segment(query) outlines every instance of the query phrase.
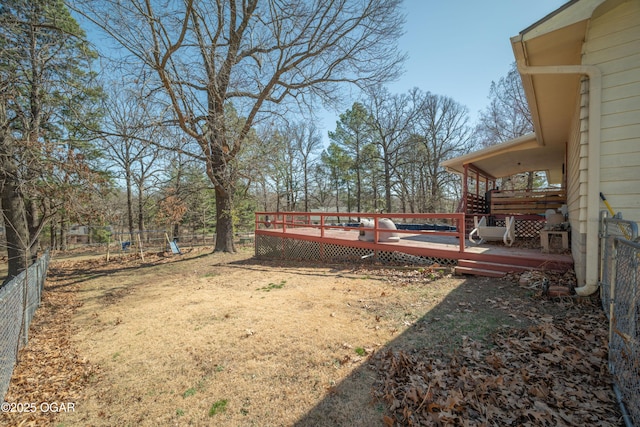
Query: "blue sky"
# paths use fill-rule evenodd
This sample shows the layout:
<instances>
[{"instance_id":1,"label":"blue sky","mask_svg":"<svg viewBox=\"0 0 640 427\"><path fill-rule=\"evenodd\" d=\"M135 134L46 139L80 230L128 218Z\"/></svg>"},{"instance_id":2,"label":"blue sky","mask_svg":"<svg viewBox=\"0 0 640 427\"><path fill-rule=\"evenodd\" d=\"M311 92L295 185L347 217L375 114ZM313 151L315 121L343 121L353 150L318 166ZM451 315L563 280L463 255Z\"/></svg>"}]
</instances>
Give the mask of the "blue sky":
<instances>
[{"instance_id":1,"label":"blue sky","mask_svg":"<svg viewBox=\"0 0 640 427\"><path fill-rule=\"evenodd\" d=\"M409 57L404 66L405 72L399 81L387 85L392 93L403 93L414 87L440 95L451 97L468 108L472 122L476 120L479 111L487 107L490 84L506 75L514 58L510 42L510 38L564 4L568 0L405 0L404 6L406 14L405 35L399 40L399 47L408 53ZM322 119L323 135L325 139L327 130L334 130L339 114L327 113Z\"/></svg>"}]
</instances>

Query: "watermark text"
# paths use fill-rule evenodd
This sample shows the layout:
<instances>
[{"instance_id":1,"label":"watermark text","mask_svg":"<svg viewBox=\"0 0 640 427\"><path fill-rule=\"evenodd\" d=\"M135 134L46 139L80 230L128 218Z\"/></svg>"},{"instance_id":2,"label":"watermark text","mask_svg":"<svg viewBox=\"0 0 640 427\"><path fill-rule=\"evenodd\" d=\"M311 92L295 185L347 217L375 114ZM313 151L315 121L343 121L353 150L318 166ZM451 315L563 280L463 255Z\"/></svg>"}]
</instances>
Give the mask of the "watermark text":
<instances>
[{"instance_id":1,"label":"watermark text","mask_svg":"<svg viewBox=\"0 0 640 427\"><path fill-rule=\"evenodd\" d=\"M3 413L33 413L37 412L50 413L48 412L54 413L75 412L75 402L42 402L38 403L30 402L3 402L0 406L0 411Z\"/></svg>"}]
</instances>

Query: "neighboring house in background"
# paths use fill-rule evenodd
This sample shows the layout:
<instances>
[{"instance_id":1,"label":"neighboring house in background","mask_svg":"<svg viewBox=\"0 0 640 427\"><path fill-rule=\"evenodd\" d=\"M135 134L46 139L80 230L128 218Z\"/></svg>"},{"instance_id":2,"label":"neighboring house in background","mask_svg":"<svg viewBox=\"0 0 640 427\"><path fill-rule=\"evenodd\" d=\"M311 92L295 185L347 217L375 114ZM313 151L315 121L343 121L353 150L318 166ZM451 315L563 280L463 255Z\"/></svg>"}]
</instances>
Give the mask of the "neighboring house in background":
<instances>
[{"instance_id":1,"label":"neighboring house in background","mask_svg":"<svg viewBox=\"0 0 640 427\"><path fill-rule=\"evenodd\" d=\"M571 248L579 287L576 291L582 295L588 295L598 290L599 272L599 214L605 207L600 200L601 191L616 212L622 212L625 219L640 221L640 0L572 0L510 39L533 119L535 133L444 162L446 169L461 174L470 167L497 178L527 171L546 171L549 183L559 183L566 191L566 201L571 232Z\"/></svg>"},{"instance_id":2,"label":"neighboring house in background","mask_svg":"<svg viewBox=\"0 0 640 427\"><path fill-rule=\"evenodd\" d=\"M90 230L88 226L78 225L77 224L71 226L68 232L67 237L67 244L87 244L89 241L89 236Z\"/></svg>"}]
</instances>

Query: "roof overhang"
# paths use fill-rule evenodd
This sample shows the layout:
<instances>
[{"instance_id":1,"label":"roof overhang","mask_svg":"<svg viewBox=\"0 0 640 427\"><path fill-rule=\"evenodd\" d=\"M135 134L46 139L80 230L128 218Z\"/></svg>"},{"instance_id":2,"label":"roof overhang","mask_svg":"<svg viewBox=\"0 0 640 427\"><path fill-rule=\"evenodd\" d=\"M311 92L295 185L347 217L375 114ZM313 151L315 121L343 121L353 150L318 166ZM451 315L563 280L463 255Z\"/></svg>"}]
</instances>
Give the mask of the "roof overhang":
<instances>
[{"instance_id":1,"label":"roof overhang","mask_svg":"<svg viewBox=\"0 0 640 427\"><path fill-rule=\"evenodd\" d=\"M509 141L491 146L468 154L445 161L440 164L450 172L464 174L465 165L472 165L496 178L504 177L530 171L544 171L547 175L547 179L550 184L558 184L562 183L565 146L546 146L540 145L535 134L531 133Z\"/></svg>"},{"instance_id":2,"label":"roof overhang","mask_svg":"<svg viewBox=\"0 0 640 427\"><path fill-rule=\"evenodd\" d=\"M572 0L510 39L517 64L528 66L551 66L582 65L583 45L587 32L590 19L595 15L603 13L605 7L609 8L617 1L597 0ZM581 74L521 74L524 89L532 116L535 132L541 145L557 145L564 146L568 139L572 121L577 113L576 107L579 103Z\"/></svg>"},{"instance_id":3,"label":"roof overhang","mask_svg":"<svg viewBox=\"0 0 640 427\"><path fill-rule=\"evenodd\" d=\"M531 74L521 73L522 82L534 125L534 133L486 148L442 163L447 170L462 174L466 165L473 165L489 175L498 178L529 171L546 171L549 184L563 184L564 166L566 146L578 111L582 74L552 73ZM528 67L547 66L571 66L582 65L583 46L591 19L604 13L627 0L571 0L510 39L517 64Z\"/></svg>"}]
</instances>

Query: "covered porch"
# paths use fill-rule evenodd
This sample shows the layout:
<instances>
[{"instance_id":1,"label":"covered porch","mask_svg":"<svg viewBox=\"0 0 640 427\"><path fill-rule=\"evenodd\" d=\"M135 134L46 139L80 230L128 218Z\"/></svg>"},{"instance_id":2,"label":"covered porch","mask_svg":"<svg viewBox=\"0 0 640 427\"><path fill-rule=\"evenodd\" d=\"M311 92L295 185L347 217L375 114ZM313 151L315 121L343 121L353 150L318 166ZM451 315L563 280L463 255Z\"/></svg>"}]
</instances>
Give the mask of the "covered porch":
<instances>
[{"instance_id":1,"label":"covered porch","mask_svg":"<svg viewBox=\"0 0 640 427\"><path fill-rule=\"evenodd\" d=\"M515 238L538 238L547 223L546 213L550 210L557 212L566 210L567 196L565 181L565 146L556 146L540 145L535 134L528 134L521 137L476 151L441 163L448 171L460 175L462 182L462 195L458 211L465 214L467 231L471 231L475 218L486 216L493 225L502 226L506 217L515 217ZM529 172L544 173L548 187L541 189L527 189L522 186L506 185L513 176ZM500 179L504 185L501 189L498 183Z\"/></svg>"}]
</instances>

